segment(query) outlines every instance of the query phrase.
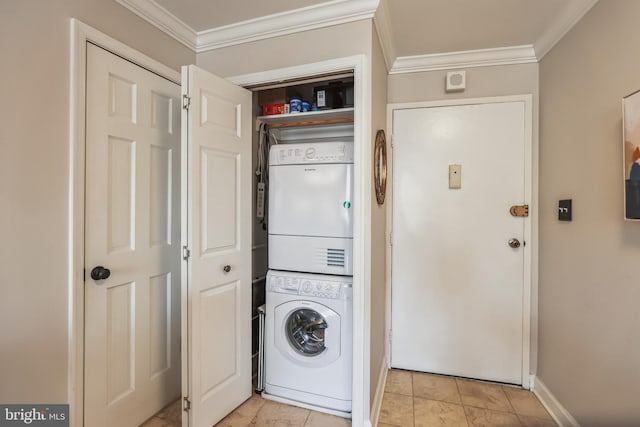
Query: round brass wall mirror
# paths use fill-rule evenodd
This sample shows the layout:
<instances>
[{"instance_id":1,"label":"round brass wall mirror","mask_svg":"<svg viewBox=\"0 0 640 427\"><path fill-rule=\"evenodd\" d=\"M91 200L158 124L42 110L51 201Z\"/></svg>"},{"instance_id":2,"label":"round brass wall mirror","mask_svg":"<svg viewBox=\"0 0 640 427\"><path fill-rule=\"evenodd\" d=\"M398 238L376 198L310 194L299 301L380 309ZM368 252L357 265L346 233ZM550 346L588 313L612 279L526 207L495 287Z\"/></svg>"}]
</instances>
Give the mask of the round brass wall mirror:
<instances>
[{"instance_id":1,"label":"round brass wall mirror","mask_svg":"<svg viewBox=\"0 0 640 427\"><path fill-rule=\"evenodd\" d=\"M374 179L377 202L380 206L384 203L386 191L387 167L387 160L386 139L384 130L378 130L375 138L374 157Z\"/></svg>"}]
</instances>

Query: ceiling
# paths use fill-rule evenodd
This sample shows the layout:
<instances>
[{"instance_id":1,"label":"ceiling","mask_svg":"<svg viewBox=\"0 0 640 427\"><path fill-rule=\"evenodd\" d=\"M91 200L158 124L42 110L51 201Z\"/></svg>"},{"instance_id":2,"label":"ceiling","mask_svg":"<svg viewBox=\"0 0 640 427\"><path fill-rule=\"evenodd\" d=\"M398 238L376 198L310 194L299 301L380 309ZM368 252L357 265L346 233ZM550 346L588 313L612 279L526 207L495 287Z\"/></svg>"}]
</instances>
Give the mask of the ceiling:
<instances>
[{"instance_id":1,"label":"ceiling","mask_svg":"<svg viewBox=\"0 0 640 427\"><path fill-rule=\"evenodd\" d=\"M479 61L485 66L506 61L519 62L533 62L539 60L598 0L260 0L116 0L196 51L200 52L250 41L363 19L374 18L380 35L387 64L391 70L395 68L413 71L424 68L425 61L432 67L450 67L458 61L465 66L470 66Z\"/></svg>"},{"instance_id":2,"label":"ceiling","mask_svg":"<svg viewBox=\"0 0 640 427\"><path fill-rule=\"evenodd\" d=\"M572 0L397 0L389 2L389 12L395 37L397 56L406 56L527 45L532 45L545 31L553 21Z\"/></svg>"}]
</instances>

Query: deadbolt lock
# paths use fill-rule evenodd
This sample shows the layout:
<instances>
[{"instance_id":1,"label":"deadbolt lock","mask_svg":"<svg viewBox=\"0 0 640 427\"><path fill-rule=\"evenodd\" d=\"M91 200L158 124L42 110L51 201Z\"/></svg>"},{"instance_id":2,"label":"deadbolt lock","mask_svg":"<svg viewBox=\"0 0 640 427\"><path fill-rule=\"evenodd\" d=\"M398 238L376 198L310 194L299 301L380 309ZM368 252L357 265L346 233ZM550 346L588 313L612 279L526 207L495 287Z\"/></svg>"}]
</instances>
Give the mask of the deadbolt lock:
<instances>
[{"instance_id":1,"label":"deadbolt lock","mask_svg":"<svg viewBox=\"0 0 640 427\"><path fill-rule=\"evenodd\" d=\"M510 212L512 216L517 217L528 217L529 215L529 206L527 205L515 205L510 208Z\"/></svg>"}]
</instances>

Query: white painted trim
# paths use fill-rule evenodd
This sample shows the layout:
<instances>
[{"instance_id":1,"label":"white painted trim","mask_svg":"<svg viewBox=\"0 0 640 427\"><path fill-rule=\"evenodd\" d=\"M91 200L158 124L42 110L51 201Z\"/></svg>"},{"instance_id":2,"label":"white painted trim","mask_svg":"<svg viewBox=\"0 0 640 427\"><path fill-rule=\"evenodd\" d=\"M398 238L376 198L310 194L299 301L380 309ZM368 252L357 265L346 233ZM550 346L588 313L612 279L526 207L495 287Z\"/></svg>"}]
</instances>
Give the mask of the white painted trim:
<instances>
[{"instance_id":1,"label":"white painted trim","mask_svg":"<svg viewBox=\"0 0 640 427\"><path fill-rule=\"evenodd\" d=\"M354 57L347 57L337 59L277 69L228 77L226 79L235 84L241 86L246 86L267 85L276 82L297 79L307 78L311 76L354 70Z\"/></svg>"},{"instance_id":2,"label":"white painted trim","mask_svg":"<svg viewBox=\"0 0 640 427\"><path fill-rule=\"evenodd\" d=\"M353 425L357 426L362 425L366 427L370 425L370 383L371 305L371 229L372 179L371 168L372 162L371 95L372 73L369 59L364 55L358 55L358 61L354 65L355 120L354 133L354 194L358 201L354 215L354 279L353 340L354 344L353 355Z\"/></svg>"},{"instance_id":3,"label":"white painted trim","mask_svg":"<svg viewBox=\"0 0 640 427\"><path fill-rule=\"evenodd\" d=\"M387 72L391 69L396 59L396 53L395 40L390 16L389 11L388 0L380 0L378 8L374 16L374 23L377 35L381 45L386 66Z\"/></svg>"},{"instance_id":4,"label":"white painted trim","mask_svg":"<svg viewBox=\"0 0 640 427\"><path fill-rule=\"evenodd\" d=\"M87 38L84 28L72 18L70 25L70 52L69 155L68 256L68 290L69 294L68 331L69 340L68 359L68 390L70 426L82 426L84 415L84 358L84 288L83 284L84 268L84 221L75 219L84 219L84 186L85 120L86 42Z\"/></svg>"},{"instance_id":5,"label":"white painted trim","mask_svg":"<svg viewBox=\"0 0 640 427\"><path fill-rule=\"evenodd\" d=\"M320 4L201 31L197 31L153 0L115 0L120 4L197 53L254 41L367 19L373 18L376 26L387 66L392 74L447 69L538 62L599 0L572 0L542 35L531 45L424 55L397 57L393 31L388 10L387 0L335 0Z\"/></svg>"},{"instance_id":6,"label":"white painted trim","mask_svg":"<svg viewBox=\"0 0 640 427\"><path fill-rule=\"evenodd\" d=\"M599 0L572 0L547 28L545 32L534 42L534 49L539 62L575 25Z\"/></svg>"},{"instance_id":7,"label":"white painted trim","mask_svg":"<svg viewBox=\"0 0 640 427\"><path fill-rule=\"evenodd\" d=\"M372 426L376 426L378 423L381 410L386 382L388 371L388 362L386 356L382 361L378 378L378 383L374 397L371 409L371 413L370 417Z\"/></svg>"},{"instance_id":8,"label":"white painted trim","mask_svg":"<svg viewBox=\"0 0 640 427\"><path fill-rule=\"evenodd\" d=\"M84 285L83 272L84 268L85 162L86 50L86 42L92 42L179 85L180 73L77 20L72 18L70 22L70 59L69 156L68 247L68 289L69 293L68 330L69 337L68 392L70 407L70 426L83 426L84 410Z\"/></svg>"},{"instance_id":9,"label":"white painted trim","mask_svg":"<svg viewBox=\"0 0 640 427\"><path fill-rule=\"evenodd\" d=\"M354 426L370 427L370 344L371 326L369 321L371 313L370 295L371 269L371 226L372 178L369 167L372 163L371 124L371 69L369 60L364 54L313 63L226 78L231 82L243 86L251 86L271 83L284 80L303 78L319 74L350 70L354 70L354 122L354 174L355 178L354 189L355 198L354 223L353 343L352 422Z\"/></svg>"},{"instance_id":10,"label":"white painted trim","mask_svg":"<svg viewBox=\"0 0 640 427\"><path fill-rule=\"evenodd\" d=\"M529 384L529 390L532 391L534 390L536 382L536 376L533 374L530 375Z\"/></svg>"},{"instance_id":11,"label":"white painted trim","mask_svg":"<svg viewBox=\"0 0 640 427\"><path fill-rule=\"evenodd\" d=\"M580 424L575 419L559 401L539 378L536 378L534 383L536 387L532 390L545 408L560 427L580 427Z\"/></svg>"},{"instance_id":12,"label":"white painted trim","mask_svg":"<svg viewBox=\"0 0 640 427\"><path fill-rule=\"evenodd\" d=\"M394 154L393 143L393 114L394 106L399 104L387 104L387 121L386 125L387 151L387 183L385 199L386 209L386 264L385 287L385 360L387 364L387 368L391 369L391 346L392 330L391 318L392 296L392 271L393 265L392 252L392 240L393 210L393 181L394 177L393 168L393 158Z\"/></svg>"},{"instance_id":13,"label":"white painted trim","mask_svg":"<svg viewBox=\"0 0 640 427\"><path fill-rule=\"evenodd\" d=\"M152 0L114 0L118 3L153 25L168 35L172 37L193 51L197 51L197 34L195 30L163 7Z\"/></svg>"},{"instance_id":14,"label":"white painted trim","mask_svg":"<svg viewBox=\"0 0 640 427\"><path fill-rule=\"evenodd\" d=\"M120 4L188 47L197 53L264 39L352 22L372 18L378 5L378 0L335 0L311 6L253 19L233 24L201 31L197 31L153 0L115 0Z\"/></svg>"},{"instance_id":15,"label":"white painted trim","mask_svg":"<svg viewBox=\"0 0 640 427\"><path fill-rule=\"evenodd\" d=\"M183 259L181 266L181 279L182 283L181 290L181 349L185 349L181 353L181 390L182 396L189 396L190 374L184 375L185 372L189 373L190 360L189 343L193 340L189 335L189 313L192 308L191 299L189 298L191 290L189 281L191 264ZM189 198L192 193L192 183L189 172L189 143L192 129L188 126L188 111L181 107L181 234L181 246L189 248L189 243L187 234L189 222ZM190 75L188 66L184 65L181 68L181 97L189 96L189 81ZM193 418L191 412L184 412L182 418L182 427L189 427Z\"/></svg>"},{"instance_id":16,"label":"white painted trim","mask_svg":"<svg viewBox=\"0 0 640 427\"><path fill-rule=\"evenodd\" d=\"M196 45L198 53L244 43L256 41L289 34L312 30L372 18L378 5L378 0L334 0L329 2L262 17L208 30L198 32Z\"/></svg>"},{"instance_id":17,"label":"white painted trim","mask_svg":"<svg viewBox=\"0 0 640 427\"><path fill-rule=\"evenodd\" d=\"M537 59L532 45L525 45L521 46L517 46L489 49L483 49L432 54L412 56L397 57L389 73L395 74L441 70L463 68L530 63L536 63Z\"/></svg>"},{"instance_id":18,"label":"white painted trim","mask_svg":"<svg viewBox=\"0 0 640 427\"><path fill-rule=\"evenodd\" d=\"M538 165L534 159L533 134L533 122L534 118L533 107L533 96L529 94L519 97L524 101L525 149L525 167L524 174L525 178L524 195L524 203L529 205L530 210L529 217L524 220L524 240L525 244L523 248L524 260L523 307L523 324L522 337L523 343L522 366L522 387L530 390L531 358L531 346L532 292L533 270L532 270L534 251L537 247L537 241L533 237L533 231L537 218L537 205L533 203L533 195L537 186L534 182L534 165Z\"/></svg>"},{"instance_id":19,"label":"white painted trim","mask_svg":"<svg viewBox=\"0 0 640 427\"><path fill-rule=\"evenodd\" d=\"M537 206L532 203L538 195L538 182L533 180L538 177L538 164L537 160L538 146L538 141L533 139L533 97L530 93L523 95L518 95L446 100L406 103L396 103L388 104L387 111L388 129L393 133L393 114L395 110L492 103L511 102L523 102L525 106L525 188L524 201L530 205L530 215L524 220L524 241L528 243L523 247L524 255L523 312L523 353L521 379L522 388L530 389L530 357L532 345L537 349L537 343L531 343L532 289L537 289L537 274L532 268L538 245L537 238L537 225L538 211ZM391 309L392 287L390 273L388 273L387 296L387 334L391 334ZM393 230L393 217L389 221L389 231ZM391 359L391 350L388 344L387 354ZM387 209L392 212L392 202Z\"/></svg>"},{"instance_id":20,"label":"white painted trim","mask_svg":"<svg viewBox=\"0 0 640 427\"><path fill-rule=\"evenodd\" d=\"M539 315L538 313L539 301L539 210L540 200L539 195L540 135L539 94L536 94L533 100L533 119L532 162L532 170L531 172L533 185L530 202L529 211L531 219L531 244L529 249L531 252L531 256L530 319L529 327L530 329L530 341L531 345L529 353L530 357L529 364L529 373L533 376L537 372L538 360L538 344L539 330L538 323ZM530 390L534 384L530 383Z\"/></svg>"},{"instance_id":21,"label":"white painted trim","mask_svg":"<svg viewBox=\"0 0 640 427\"><path fill-rule=\"evenodd\" d=\"M72 18L72 22L76 25L78 36L81 37L80 43L84 46L84 43L88 41L114 53L123 58L155 73L179 85L181 84L181 73L173 69L115 39L77 20Z\"/></svg>"}]
</instances>

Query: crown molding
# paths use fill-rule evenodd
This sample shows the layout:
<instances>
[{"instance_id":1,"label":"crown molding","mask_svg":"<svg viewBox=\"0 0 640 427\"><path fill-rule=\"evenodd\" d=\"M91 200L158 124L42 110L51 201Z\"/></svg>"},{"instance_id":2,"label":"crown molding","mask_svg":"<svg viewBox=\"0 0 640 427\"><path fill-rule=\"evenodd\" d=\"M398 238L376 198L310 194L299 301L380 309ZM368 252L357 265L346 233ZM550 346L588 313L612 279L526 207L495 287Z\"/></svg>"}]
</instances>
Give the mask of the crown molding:
<instances>
[{"instance_id":1,"label":"crown molding","mask_svg":"<svg viewBox=\"0 0 640 427\"><path fill-rule=\"evenodd\" d=\"M195 52L200 53L215 49L274 37L372 18L378 6L379 0L335 0L321 4L249 20L230 25L198 32L153 0L115 0L120 4L177 40Z\"/></svg>"},{"instance_id":2,"label":"crown molding","mask_svg":"<svg viewBox=\"0 0 640 427\"><path fill-rule=\"evenodd\" d=\"M158 28L181 43L195 52L197 49L197 34L195 30L164 8L152 0L114 0L118 3Z\"/></svg>"},{"instance_id":3,"label":"crown molding","mask_svg":"<svg viewBox=\"0 0 640 427\"><path fill-rule=\"evenodd\" d=\"M397 57L389 74L395 74L462 68L530 63L538 62L532 45L525 45L523 46L518 46L490 49L484 49L413 56Z\"/></svg>"},{"instance_id":4,"label":"crown molding","mask_svg":"<svg viewBox=\"0 0 640 427\"><path fill-rule=\"evenodd\" d=\"M396 47L388 7L388 0L335 0L312 6L254 19L226 26L198 32L153 0L114 0L195 52L200 53L229 46L315 29L373 18L381 45L385 61L390 74L440 70L445 69L526 63L540 61L595 4L599 0L572 0L537 41L532 45L401 57L396 57Z\"/></svg>"},{"instance_id":5,"label":"crown molding","mask_svg":"<svg viewBox=\"0 0 640 427\"><path fill-rule=\"evenodd\" d=\"M392 67L396 58L396 51L395 40L389 12L388 0L380 0L378 8L374 16L374 24L376 28L377 35L380 42L387 70L388 72Z\"/></svg>"},{"instance_id":6,"label":"crown molding","mask_svg":"<svg viewBox=\"0 0 640 427\"><path fill-rule=\"evenodd\" d=\"M556 18L554 21L533 45L538 60L542 59L599 0L572 0Z\"/></svg>"},{"instance_id":7,"label":"crown molding","mask_svg":"<svg viewBox=\"0 0 640 427\"><path fill-rule=\"evenodd\" d=\"M305 31L367 19L373 18L378 5L379 0L335 0L329 2L294 10L245 21L235 24L198 32L197 41L197 53L229 46Z\"/></svg>"}]
</instances>

